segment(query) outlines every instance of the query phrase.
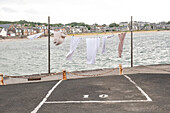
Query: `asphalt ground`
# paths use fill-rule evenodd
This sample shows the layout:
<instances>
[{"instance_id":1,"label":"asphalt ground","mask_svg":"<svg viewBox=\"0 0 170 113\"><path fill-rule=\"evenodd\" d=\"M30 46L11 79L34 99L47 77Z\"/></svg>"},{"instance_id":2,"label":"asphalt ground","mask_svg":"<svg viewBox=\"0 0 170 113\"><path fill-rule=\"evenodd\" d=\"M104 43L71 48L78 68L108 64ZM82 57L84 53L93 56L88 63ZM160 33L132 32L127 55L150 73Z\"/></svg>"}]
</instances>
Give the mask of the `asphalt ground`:
<instances>
[{"instance_id":1,"label":"asphalt ground","mask_svg":"<svg viewBox=\"0 0 170 113\"><path fill-rule=\"evenodd\" d=\"M73 79L63 81L59 80L46 82L42 82L21 84L12 85L0 86L0 113L37 113L97 113L169 113L170 109L170 74L133 74L135 75L115 76L109 76L89 78Z\"/></svg>"}]
</instances>

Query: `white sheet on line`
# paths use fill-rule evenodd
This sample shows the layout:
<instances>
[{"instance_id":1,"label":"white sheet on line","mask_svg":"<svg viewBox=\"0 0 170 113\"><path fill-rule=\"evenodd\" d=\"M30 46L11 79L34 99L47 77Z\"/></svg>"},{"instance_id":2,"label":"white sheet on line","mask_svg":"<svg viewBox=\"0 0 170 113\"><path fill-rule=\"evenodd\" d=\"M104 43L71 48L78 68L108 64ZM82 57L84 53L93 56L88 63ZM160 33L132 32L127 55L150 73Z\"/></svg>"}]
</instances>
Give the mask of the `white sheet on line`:
<instances>
[{"instance_id":1,"label":"white sheet on line","mask_svg":"<svg viewBox=\"0 0 170 113\"><path fill-rule=\"evenodd\" d=\"M44 32L40 33L39 33L32 35L31 35L26 38L30 39L34 39L40 37Z\"/></svg>"},{"instance_id":2,"label":"white sheet on line","mask_svg":"<svg viewBox=\"0 0 170 113\"><path fill-rule=\"evenodd\" d=\"M66 60L72 60L72 55L73 57L74 52L76 49L80 41L80 38L78 37L73 37L75 36L71 37L70 49L67 55L66 56Z\"/></svg>"},{"instance_id":3,"label":"white sheet on line","mask_svg":"<svg viewBox=\"0 0 170 113\"><path fill-rule=\"evenodd\" d=\"M96 55L98 51L100 44L100 38L88 38L86 39L87 51L87 64L94 64L96 60Z\"/></svg>"}]
</instances>

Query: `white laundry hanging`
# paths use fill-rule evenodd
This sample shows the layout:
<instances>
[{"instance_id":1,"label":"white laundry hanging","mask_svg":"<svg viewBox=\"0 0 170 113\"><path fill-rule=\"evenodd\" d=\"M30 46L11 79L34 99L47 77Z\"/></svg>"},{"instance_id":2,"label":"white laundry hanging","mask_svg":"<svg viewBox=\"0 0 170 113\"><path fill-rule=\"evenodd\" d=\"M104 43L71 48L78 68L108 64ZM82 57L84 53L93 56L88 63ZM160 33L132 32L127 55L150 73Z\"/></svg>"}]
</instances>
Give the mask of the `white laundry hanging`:
<instances>
[{"instance_id":1,"label":"white laundry hanging","mask_svg":"<svg viewBox=\"0 0 170 113\"><path fill-rule=\"evenodd\" d=\"M34 39L40 37L44 32L40 33L39 33L32 35L31 35L26 38L30 39Z\"/></svg>"},{"instance_id":2,"label":"white laundry hanging","mask_svg":"<svg viewBox=\"0 0 170 113\"><path fill-rule=\"evenodd\" d=\"M66 56L66 60L72 60L72 58L73 54L77 47L80 41L80 39L81 38L72 36L71 39L70 49L67 55Z\"/></svg>"},{"instance_id":3,"label":"white laundry hanging","mask_svg":"<svg viewBox=\"0 0 170 113\"><path fill-rule=\"evenodd\" d=\"M114 34L105 36L104 37L110 38L114 37Z\"/></svg>"},{"instance_id":4,"label":"white laundry hanging","mask_svg":"<svg viewBox=\"0 0 170 113\"><path fill-rule=\"evenodd\" d=\"M86 49L87 53L87 64L94 64L96 60L96 55L99 49L100 45L100 40L102 37L102 43L103 41L102 48L102 54L104 54L106 50L106 40L109 38L113 37L115 35L108 35L106 36L94 38L86 38L86 47L87 51ZM72 60L72 55L73 57L74 52L78 45L81 39L85 39L83 38L81 38L72 36L71 38L70 49L67 55L66 56L66 60Z\"/></svg>"},{"instance_id":5,"label":"white laundry hanging","mask_svg":"<svg viewBox=\"0 0 170 113\"><path fill-rule=\"evenodd\" d=\"M88 38L86 39L87 51L87 64L94 64L96 60L96 55L98 51L100 44L100 38Z\"/></svg>"},{"instance_id":6,"label":"white laundry hanging","mask_svg":"<svg viewBox=\"0 0 170 113\"><path fill-rule=\"evenodd\" d=\"M102 37L102 54L104 54L106 50L106 43L107 37Z\"/></svg>"},{"instance_id":7,"label":"white laundry hanging","mask_svg":"<svg viewBox=\"0 0 170 113\"><path fill-rule=\"evenodd\" d=\"M111 38L115 35L108 35L100 38L102 38L102 54L104 54L106 50L106 40L109 38Z\"/></svg>"},{"instance_id":8,"label":"white laundry hanging","mask_svg":"<svg viewBox=\"0 0 170 113\"><path fill-rule=\"evenodd\" d=\"M54 34L54 44L57 46L64 42L66 35L64 33L55 31Z\"/></svg>"}]
</instances>

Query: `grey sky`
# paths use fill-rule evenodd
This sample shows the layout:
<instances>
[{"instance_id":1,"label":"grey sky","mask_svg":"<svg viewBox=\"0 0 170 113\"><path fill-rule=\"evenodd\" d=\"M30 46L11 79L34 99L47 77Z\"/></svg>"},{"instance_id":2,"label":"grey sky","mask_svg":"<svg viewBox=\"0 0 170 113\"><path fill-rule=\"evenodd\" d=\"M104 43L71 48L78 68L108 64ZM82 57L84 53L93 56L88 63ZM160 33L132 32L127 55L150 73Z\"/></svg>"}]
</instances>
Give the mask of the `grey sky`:
<instances>
[{"instance_id":1,"label":"grey sky","mask_svg":"<svg viewBox=\"0 0 170 113\"><path fill-rule=\"evenodd\" d=\"M157 22L162 21L170 21L169 8L170 0L0 0L0 20L7 21L14 21L23 20L39 22L47 22L48 16L52 17L51 18L51 23L59 23L80 22L84 22L88 24L98 23L99 24L109 24L113 22L130 21L130 16L134 16L134 20L141 21Z\"/></svg>"},{"instance_id":2,"label":"grey sky","mask_svg":"<svg viewBox=\"0 0 170 113\"><path fill-rule=\"evenodd\" d=\"M2 11L6 13L17 13L17 11L11 8L7 7L2 7L1 10Z\"/></svg>"}]
</instances>

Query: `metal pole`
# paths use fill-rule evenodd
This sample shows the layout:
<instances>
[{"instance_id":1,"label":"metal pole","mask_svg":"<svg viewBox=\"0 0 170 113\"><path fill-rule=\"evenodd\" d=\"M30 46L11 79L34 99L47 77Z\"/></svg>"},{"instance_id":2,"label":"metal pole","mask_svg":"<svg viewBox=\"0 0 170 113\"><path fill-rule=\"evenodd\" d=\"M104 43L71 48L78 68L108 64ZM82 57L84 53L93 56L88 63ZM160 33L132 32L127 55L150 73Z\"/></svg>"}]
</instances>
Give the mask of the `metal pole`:
<instances>
[{"instance_id":1,"label":"metal pole","mask_svg":"<svg viewBox=\"0 0 170 113\"><path fill-rule=\"evenodd\" d=\"M50 75L50 16L48 16L48 72Z\"/></svg>"},{"instance_id":2,"label":"metal pole","mask_svg":"<svg viewBox=\"0 0 170 113\"><path fill-rule=\"evenodd\" d=\"M132 28L133 24L132 26L133 23L133 19L132 21L133 17L131 15L131 67L133 67L133 26Z\"/></svg>"}]
</instances>

